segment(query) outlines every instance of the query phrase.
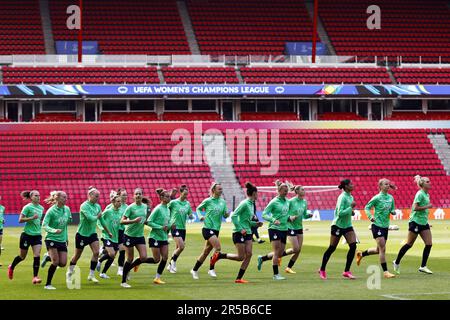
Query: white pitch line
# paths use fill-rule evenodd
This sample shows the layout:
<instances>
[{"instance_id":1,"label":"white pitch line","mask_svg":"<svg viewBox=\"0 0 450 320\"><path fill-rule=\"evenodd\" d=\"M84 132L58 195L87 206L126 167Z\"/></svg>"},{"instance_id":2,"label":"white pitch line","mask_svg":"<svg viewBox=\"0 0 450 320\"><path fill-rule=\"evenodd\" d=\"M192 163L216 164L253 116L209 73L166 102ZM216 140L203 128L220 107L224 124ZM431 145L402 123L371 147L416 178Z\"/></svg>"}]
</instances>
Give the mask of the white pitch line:
<instances>
[{"instance_id":1,"label":"white pitch line","mask_svg":"<svg viewBox=\"0 0 450 320\"><path fill-rule=\"evenodd\" d=\"M413 296L432 295L441 295L450 294L450 292L431 292L427 293L409 293L399 294L383 295L381 296L388 298L398 300L410 300L412 299L398 297L401 296Z\"/></svg>"}]
</instances>

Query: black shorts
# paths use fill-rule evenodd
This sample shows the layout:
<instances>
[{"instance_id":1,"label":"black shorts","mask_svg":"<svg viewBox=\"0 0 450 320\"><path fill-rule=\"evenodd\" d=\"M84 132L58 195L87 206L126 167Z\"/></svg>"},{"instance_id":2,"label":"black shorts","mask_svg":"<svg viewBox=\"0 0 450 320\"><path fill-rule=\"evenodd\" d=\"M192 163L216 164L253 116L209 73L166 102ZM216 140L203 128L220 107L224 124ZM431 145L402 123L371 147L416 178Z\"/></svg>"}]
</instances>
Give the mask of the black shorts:
<instances>
[{"instance_id":1,"label":"black shorts","mask_svg":"<svg viewBox=\"0 0 450 320\"><path fill-rule=\"evenodd\" d=\"M58 242L51 240L45 240L46 245L47 249L47 251L51 249L57 249L58 252L67 252L67 243L65 242Z\"/></svg>"},{"instance_id":2,"label":"black shorts","mask_svg":"<svg viewBox=\"0 0 450 320\"><path fill-rule=\"evenodd\" d=\"M42 236L40 235L33 236L29 235L24 232L23 232L20 237L20 243L19 245L20 249L25 250L29 250L27 249L31 246L32 247L38 245L42 245Z\"/></svg>"},{"instance_id":3,"label":"black shorts","mask_svg":"<svg viewBox=\"0 0 450 320\"><path fill-rule=\"evenodd\" d=\"M3 229L0 229L0 236L4 235L3 234Z\"/></svg>"},{"instance_id":4,"label":"black shorts","mask_svg":"<svg viewBox=\"0 0 450 320\"><path fill-rule=\"evenodd\" d=\"M233 243L236 244L243 244L247 241L252 241L252 234L247 233L245 236L240 233L242 232L234 232L232 235Z\"/></svg>"},{"instance_id":5,"label":"black shorts","mask_svg":"<svg viewBox=\"0 0 450 320\"><path fill-rule=\"evenodd\" d=\"M215 235L215 236L219 237L219 232L220 231L211 229L203 228L202 230L202 234L205 240L207 240L211 237Z\"/></svg>"},{"instance_id":6,"label":"black shorts","mask_svg":"<svg viewBox=\"0 0 450 320\"><path fill-rule=\"evenodd\" d=\"M149 238L149 247L152 248L160 248L165 245L168 245L168 241L167 240L163 241L152 239L154 238Z\"/></svg>"},{"instance_id":7,"label":"black shorts","mask_svg":"<svg viewBox=\"0 0 450 320\"><path fill-rule=\"evenodd\" d=\"M283 231L272 229L268 229L270 242L274 241L281 240L281 243L286 244L287 236L287 231Z\"/></svg>"},{"instance_id":8,"label":"black shorts","mask_svg":"<svg viewBox=\"0 0 450 320\"><path fill-rule=\"evenodd\" d=\"M417 224L416 222L412 221L413 222L409 222L409 231L414 232L412 233L418 234L425 230L429 230L430 228L429 224L423 225Z\"/></svg>"},{"instance_id":9,"label":"black shorts","mask_svg":"<svg viewBox=\"0 0 450 320\"><path fill-rule=\"evenodd\" d=\"M186 230L182 229L173 229L175 230L171 230L171 233L173 237L181 237L183 241L185 241L186 235Z\"/></svg>"},{"instance_id":10,"label":"black shorts","mask_svg":"<svg viewBox=\"0 0 450 320\"><path fill-rule=\"evenodd\" d=\"M106 249L106 247L111 247L116 251L120 250L119 249L119 244L111 241L112 240L107 240L103 239L102 242L103 240L103 245Z\"/></svg>"},{"instance_id":11,"label":"black shorts","mask_svg":"<svg viewBox=\"0 0 450 320\"><path fill-rule=\"evenodd\" d=\"M302 235L303 233L303 229L288 229L288 231L287 235L290 236L295 237L297 235Z\"/></svg>"},{"instance_id":12,"label":"black shorts","mask_svg":"<svg viewBox=\"0 0 450 320\"><path fill-rule=\"evenodd\" d=\"M338 237L342 237L340 236L344 235L349 232L354 231L353 227L345 228L339 228L338 226L334 225L332 225L331 228L331 235L337 236Z\"/></svg>"},{"instance_id":13,"label":"black shorts","mask_svg":"<svg viewBox=\"0 0 450 320\"><path fill-rule=\"evenodd\" d=\"M123 244L127 247L133 247L137 245L144 245L146 244L145 239L145 237L131 237L125 234L124 235L124 242Z\"/></svg>"},{"instance_id":14,"label":"black shorts","mask_svg":"<svg viewBox=\"0 0 450 320\"><path fill-rule=\"evenodd\" d=\"M126 230L123 230L119 229L118 234L118 244L123 244L124 242L124 231Z\"/></svg>"},{"instance_id":15,"label":"black shorts","mask_svg":"<svg viewBox=\"0 0 450 320\"><path fill-rule=\"evenodd\" d=\"M83 236L78 233L76 233L75 240L75 244L77 249L82 249L86 246L96 241L100 241L98 240L98 236L96 233L92 234L88 237L85 237Z\"/></svg>"},{"instance_id":16,"label":"black shorts","mask_svg":"<svg viewBox=\"0 0 450 320\"><path fill-rule=\"evenodd\" d=\"M384 237L386 241L388 238L388 228L384 228L377 226L374 224L372 224L371 227L372 232L374 240L375 239L379 237Z\"/></svg>"}]
</instances>

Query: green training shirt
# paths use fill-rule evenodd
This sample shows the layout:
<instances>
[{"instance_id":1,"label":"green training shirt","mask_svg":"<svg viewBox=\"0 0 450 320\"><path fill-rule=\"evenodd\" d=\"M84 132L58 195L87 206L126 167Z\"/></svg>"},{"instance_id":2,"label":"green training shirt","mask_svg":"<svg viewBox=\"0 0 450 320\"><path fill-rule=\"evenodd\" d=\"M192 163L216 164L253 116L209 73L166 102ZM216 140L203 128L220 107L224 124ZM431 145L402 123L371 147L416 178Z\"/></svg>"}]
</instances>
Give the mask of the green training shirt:
<instances>
[{"instance_id":1,"label":"green training shirt","mask_svg":"<svg viewBox=\"0 0 450 320\"><path fill-rule=\"evenodd\" d=\"M155 240L160 241L168 241L168 231L170 227L169 223L170 221L170 213L169 209L167 205L159 204L153 210L150 216L149 216L147 225L148 225L152 228L149 237ZM167 231L163 230L164 226L167 226Z\"/></svg>"},{"instance_id":2,"label":"green training shirt","mask_svg":"<svg viewBox=\"0 0 450 320\"><path fill-rule=\"evenodd\" d=\"M241 230L246 230L247 234L252 234L251 228L257 225L257 221L251 221L254 213L254 202L247 198L241 202L232 214L231 219L234 225L233 233L236 232L241 232Z\"/></svg>"},{"instance_id":3,"label":"green training shirt","mask_svg":"<svg viewBox=\"0 0 450 320\"><path fill-rule=\"evenodd\" d=\"M87 200L80 206L80 222L77 231L81 236L88 237L95 233L96 233L96 227L98 219L97 217L101 210L101 206L97 203L93 204Z\"/></svg>"},{"instance_id":4,"label":"green training shirt","mask_svg":"<svg viewBox=\"0 0 450 320\"><path fill-rule=\"evenodd\" d=\"M0 230L2 230L4 226L4 217L5 207L1 205L0 206Z\"/></svg>"},{"instance_id":5,"label":"green training shirt","mask_svg":"<svg viewBox=\"0 0 450 320\"><path fill-rule=\"evenodd\" d=\"M414 211L413 208L414 208L414 204L417 203L421 208L430 204L430 199L429 194L424 191L421 188L416 194L413 203L413 205L409 222L414 222L420 225L424 225L428 224L428 219L429 209L422 210L418 210Z\"/></svg>"},{"instance_id":6,"label":"green training shirt","mask_svg":"<svg viewBox=\"0 0 450 320\"><path fill-rule=\"evenodd\" d=\"M169 207L171 217L170 224L171 225L175 224L176 228L177 229L181 230L185 230L186 228L186 220L192 213L192 209L190 204L188 200L183 201L179 198L174 200L172 200L168 205L168 209Z\"/></svg>"},{"instance_id":7,"label":"green training shirt","mask_svg":"<svg viewBox=\"0 0 450 320\"><path fill-rule=\"evenodd\" d=\"M37 214L39 218L25 222L24 233L31 236L36 236L41 235L41 220L43 215L44 207L39 204L35 205L32 203L30 203L23 207L21 214L22 215L26 218L30 218Z\"/></svg>"},{"instance_id":8,"label":"green training shirt","mask_svg":"<svg viewBox=\"0 0 450 320\"><path fill-rule=\"evenodd\" d=\"M219 198L210 197L204 200L197 208L197 214L200 219L202 216L202 210L205 209L206 214L203 216L205 217L204 224L204 228L213 230L220 231L222 221L222 217L227 218L227 208L226 203L224 199L219 197Z\"/></svg>"},{"instance_id":9,"label":"green training shirt","mask_svg":"<svg viewBox=\"0 0 450 320\"><path fill-rule=\"evenodd\" d=\"M292 222L288 221L287 224L289 229L294 230L299 230L303 229L303 219L308 219L307 206L307 201L304 199L300 199L297 197L295 197L288 200L289 202L289 216L296 216L297 218Z\"/></svg>"},{"instance_id":10,"label":"green training shirt","mask_svg":"<svg viewBox=\"0 0 450 320\"><path fill-rule=\"evenodd\" d=\"M127 224L125 228L125 234L130 237L144 237L144 225L146 221L147 213L147 205L143 203L139 206L135 203L131 203L124 212L124 216L130 220L134 220L138 217L142 217L140 223Z\"/></svg>"},{"instance_id":11,"label":"green training shirt","mask_svg":"<svg viewBox=\"0 0 450 320\"><path fill-rule=\"evenodd\" d=\"M44 239L59 242L67 242L68 238L67 228L68 224L72 221L72 217L70 209L68 206L66 206L59 208L56 204L49 208L44 217L42 227L47 233L46 238ZM61 229L63 231L58 234L55 233L57 229Z\"/></svg>"},{"instance_id":12,"label":"green training shirt","mask_svg":"<svg viewBox=\"0 0 450 320\"><path fill-rule=\"evenodd\" d=\"M120 214L121 212L121 217L123 216L125 211L128 206L127 204L122 204L120 208L119 207ZM121 224L120 223L119 230L125 230L125 225ZM110 203L104 210L109 209L113 207L114 206Z\"/></svg>"},{"instance_id":13,"label":"green training shirt","mask_svg":"<svg viewBox=\"0 0 450 320\"><path fill-rule=\"evenodd\" d=\"M122 214L120 208L116 210L113 206L108 209L108 208L104 210L101 217L98 222L98 226L102 231L102 238L106 240L110 240L111 242L118 243L118 236L121 218L122 218ZM103 227L106 226L112 234L112 238L109 235Z\"/></svg>"},{"instance_id":14,"label":"green training shirt","mask_svg":"<svg viewBox=\"0 0 450 320\"><path fill-rule=\"evenodd\" d=\"M352 209L351 205L354 200L353 196L349 193L344 191L339 195L334 213L334 220L331 224L343 229L352 227L352 222L351 218L353 209Z\"/></svg>"},{"instance_id":15,"label":"green training shirt","mask_svg":"<svg viewBox=\"0 0 450 320\"><path fill-rule=\"evenodd\" d=\"M278 196L271 200L264 210L262 215L263 219L270 222L268 229L283 231L287 231L288 227L287 224L289 216L289 202L286 198L282 198ZM274 224L275 219L281 223L278 225Z\"/></svg>"},{"instance_id":16,"label":"green training shirt","mask_svg":"<svg viewBox=\"0 0 450 320\"><path fill-rule=\"evenodd\" d=\"M368 218L372 220L371 208L374 207L374 220L375 218L374 224L381 228L389 228L390 220L390 214L395 211L395 207L394 200L393 196L387 193L380 192L380 193L376 195L369 201L365 207L365 211Z\"/></svg>"}]
</instances>

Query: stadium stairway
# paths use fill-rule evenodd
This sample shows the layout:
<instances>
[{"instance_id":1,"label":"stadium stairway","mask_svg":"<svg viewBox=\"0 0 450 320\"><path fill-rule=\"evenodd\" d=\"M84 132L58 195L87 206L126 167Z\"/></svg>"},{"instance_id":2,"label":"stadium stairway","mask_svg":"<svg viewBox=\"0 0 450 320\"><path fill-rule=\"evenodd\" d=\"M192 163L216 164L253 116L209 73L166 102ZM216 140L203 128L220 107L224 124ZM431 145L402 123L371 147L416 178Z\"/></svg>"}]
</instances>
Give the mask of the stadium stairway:
<instances>
[{"instance_id":1,"label":"stadium stairway","mask_svg":"<svg viewBox=\"0 0 450 320\"><path fill-rule=\"evenodd\" d=\"M44 33L44 38L46 54L50 54L51 55L56 54L54 38L53 37L52 24L50 12L49 4L48 0L39 0L41 17L43 33Z\"/></svg>"},{"instance_id":2,"label":"stadium stairway","mask_svg":"<svg viewBox=\"0 0 450 320\"><path fill-rule=\"evenodd\" d=\"M429 134L428 137L430 140L440 160L446 171L447 175L450 175L450 146L444 134Z\"/></svg>"},{"instance_id":3,"label":"stadium stairway","mask_svg":"<svg viewBox=\"0 0 450 320\"><path fill-rule=\"evenodd\" d=\"M177 1L177 5L179 13L185 32L188 43L192 54L195 55L199 55L201 54L199 46L195 35L187 6L185 2L186 1Z\"/></svg>"},{"instance_id":4,"label":"stadium stairway","mask_svg":"<svg viewBox=\"0 0 450 320\"><path fill-rule=\"evenodd\" d=\"M223 196L226 201L229 210L233 210L245 197L245 196L237 178L232 163L233 163L226 145L225 139L222 133L218 132L214 134L204 134L202 142L204 147L205 159L210 168L211 174L215 181L222 184L223 190ZM236 200L233 206L233 198Z\"/></svg>"}]
</instances>

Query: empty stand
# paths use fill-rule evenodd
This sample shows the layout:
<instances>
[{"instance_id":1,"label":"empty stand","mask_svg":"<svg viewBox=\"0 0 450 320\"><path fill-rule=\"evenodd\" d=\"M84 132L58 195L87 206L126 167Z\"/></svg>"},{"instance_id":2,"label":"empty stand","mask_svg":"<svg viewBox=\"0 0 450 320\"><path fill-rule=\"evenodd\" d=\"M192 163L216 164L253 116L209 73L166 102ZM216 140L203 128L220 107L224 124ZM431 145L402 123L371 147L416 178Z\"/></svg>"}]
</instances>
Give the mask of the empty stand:
<instances>
[{"instance_id":1,"label":"empty stand","mask_svg":"<svg viewBox=\"0 0 450 320\"><path fill-rule=\"evenodd\" d=\"M392 68L393 73L399 84L431 84L435 85L438 84L450 84L450 68Z\"/></svg>"},{"instance_id":2,"label":"empty stand","mask_svg":"<svg viewBox=\"0 0 450 320\"><path fill-rule=\"evenodd\" d=\"M400 1L380 0L375 3L370 0L346 0L340 1L324 0L320 2L319 13L329 37L338 55L354 55L362 57L377 57L382 58L389 56L393 62L397 56L403 56L403 62L419 62L420 55L423 62L439 62L437 57L442 56L444 61L450 62L450 15L450 11L443 0L422 1L418 0L408 1L404 0ZM381 29L370 30L365 23L370 15L366 13L367 7L376 4L381 8Z\"/></svg>"},{"instance_id":3,"label":"empty stand","mask_svg":"<svg viewBox=\"0 0 450 320\"><path fill-rule=\"evenodd\" d=\"M143 54L154 55L191 54L175 1L171 0L154 0L150 2L145 0L129 0L125 1L117 0L101 0L97 1L85 1L83 19L84 27L84 40L97 41L102 54ZM66 22L67 17L66 8L74 2L69 0L50 0L50 6L53 30L55 40L77 40L77 33L67 29Z\"/></svg>"},{"instance_id":4,"label":"empty stand","mask_svg":"<svg viewBox=\"0 0 450 320\"><path fill-rule=\"evenodd\" d=\"M269 121L280 120L293 121L300 120L298 115L296 113L292 112L260 112L256 113L250 112L242 112L240 115L240 120L245 121Z\"/></svg>"},{"instance_id":5,"label":"empty stand","mask_svg":"<svg viewBox=\"0 0 450 320\"><path fill-rule=\"evenodd\" d=\"M114 84L130 83L134 84L153 83L159 83L157 72L155 67L138 67L134 68L114 67L83 67L79 68L75 67L2 67L3 77L4 84L18 84L22 83L29 84L36 84L40 83L51 84L60 84L64 83L73 84L101 84L105 83Z\"/></svg>"},{"instance_id":6,"label":"empty stand","mask_svg":"<svg viewBox=\"0 0 450 320\"><path fill-rule=\"evenodd\" d=\"M450 120L450 112L441 112L431 111L427 113L419 112L401 112L397 111L392 113L391 117L386 118L385 120L407 120L411 121L411 120L415 121L420 120Z\"/></svg>"},{"instance_id":7,"label":"empty stand","mask_svg":"<svg viewBox=\"0 0 450 320\"><path fill-rule=\"evenodd\" d=\"M207 1L200 1L190 0L188 4L192 23L199 46L203 54L257 55L279 55L283 54L286 42L291 41L297 42L302 41L311 41L312 29L312 22L303 3L292 0L273 1L269 0L256 0L240 1L236 0L224 1L217 0Z\"/></svg>"},{"instance_id":8,"label":"empty stand","mask_svg":"<svg viewBox=\"0 0 450 320\"><path fill-rule=\"evenodd\" d=\"M215 112L194 112L190 113L184 112L165 112L162 116L163 120L166 121L218 121L222 120L220 114L219 114Z\"/></svg>"},{"instance_id":9,"label":"empty stand","mask_svg":"<svg viewBox=\"0 0 450 320\"><path fill-rule=\"evenodd\" d=\"M326 121L333 120L339 121L354 120L360 121L364 120L368 120L367 119L355 113L349 112L327 112L318 115L319 119L317 120L322 120Z\"/></svg>"},{"instance_id":10,"label":"empty stand","mask_svg":"<svg viewBox=\"0 0 450 320\"><path fill-rule=\"evenodd\" d=\"M39 4L38 0L23 0L19 1L11 0L6 0L0 2L0 55L25 54L45 54L45 48Z\"/></svg>"},{"instance_id":11,"label":"empty stand","mask_svg":"<svg viewBox=\"0 0 450 320\"><path fill-rule=\"evenodd\" d=\"M0 131L1 145L0 174L2 181L0 188L2 203L6 208L6 212L19 212L23 203L20 196L21 191L30 188L39 190L43 199L53 190L65 190L68 195L68 204L74 212L78 212L80 204L87 198L87 188L92 185L98 188L101 193L100 202L103 207L109 203L109 191L114 188L125 187L130 195L128 201L132 203L132 195L135 187L142 187L145 194L151 198L154 206L159 203L155 191L159 187L170 189L185 183L190 188L189 200L194 207L208 196L212 178L207 164L176 165L172 162L171 151L177 142L171 141L171 130L137 130L132 128L113 131L100 129L92 131L64 132L42 130L30 132L15 133Z\"/></svg>"},{"instance_id":12,"label":"empty stand","mask_svg":"<svg viewBox=\"0 0 450 320\"><path fill-rule=\"evenodd\" d=\"M248 155L258 151L248 146L243 151L243 146L234 145L236 149L246 153L247 164L238 164L236 156L234 168L243 188L246 181L251 181L258 186L273 186L276 179L292 181L296 184L307 186L338 186L340 179L349 178L353 180L355 187L353 194L357 203L357 208L362 209L372 196L378 193L377 183L380 178L389 178L396 183L399 189L393 192L397 208L410 208L418 187L413 181L413 177L417 174L430 177L434 188L430 191L431 201L435 206L450 206L448 195L450 191L450 177L446 175L444 169L427 136L427 130L392 129L388 130L381 129L329 130L287 130L280 130L279 141L279 172L273 176L261 176L260 169L269 165L248 165ZM327 193L306 193L310 209L334 209L338 193ZM264 199L260 193L258 207L262 207L270 199Z\"/></svg>"},{"instance_id":13,"label":"empty stand","mask_svg":"<svg viewBox=\"0 0 450 320\"><path fill-rule=\"evenodd\" d=\"M344 83L348 84L377 83L390 84L391 81L385 68L299 68L295 67L291 68L283 67L245 67L241 69L241 73L246 83L276 83L301 84L305 83L312 84L339 84Z\"/></svg>"},{"instance_id":14,"label":"empty stand","mask_svg":"<svg viewBox=\"0 0 450 320\"><path fill-rule=\"evenodd\" d=\"M156 113L152 112L139 112L123 113L115 112L117 113L109 112L104 112L102 113L101 114L101 121L105 121L103 122L110 121L158 121L158 116Z\"/></svg>"},{"instance_id":15,"label":"empty stand","mask_svg":"<svg viewBox=\"0 0 450 320\"><path fill-rule=\"evenodd\" d=\"M239 81L237 78L234 68L214 67L168 67L163 68L163 73L166 83L170 84L187 83L199 84L208 83L216 84L225 83L238 83Z\"/></svg>"}]
</instances>

